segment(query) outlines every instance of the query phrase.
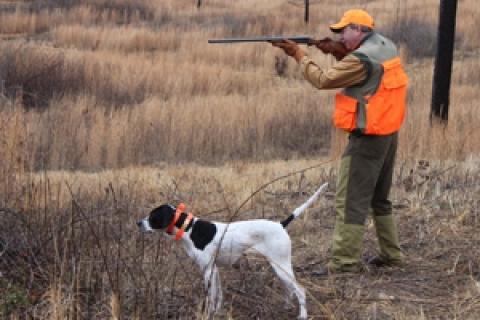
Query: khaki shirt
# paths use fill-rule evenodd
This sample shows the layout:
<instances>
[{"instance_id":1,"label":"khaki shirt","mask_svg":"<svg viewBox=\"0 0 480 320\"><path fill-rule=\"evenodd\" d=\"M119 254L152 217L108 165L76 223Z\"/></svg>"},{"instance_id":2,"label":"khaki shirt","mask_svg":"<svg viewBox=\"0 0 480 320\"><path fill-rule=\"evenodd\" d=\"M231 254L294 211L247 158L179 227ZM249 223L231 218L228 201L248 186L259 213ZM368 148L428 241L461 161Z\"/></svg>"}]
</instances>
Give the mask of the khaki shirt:
<instances>
[{"instance_id":1,"label":"khaki shirt","mask_svg":"<svg viewBox=\"0 0 480 320\"><path fill-rule=\"evenodd\" d=\"M361 62L359 58L352 54L347 54L342 60L338 61L332 66L326 70L322 70L312 59L305 55L299 62L305 78L314 86L319 89L327 89L344 88L358 84L365 80L367 76L367 71L363 62Z\"/></svg>"}]
</instances>

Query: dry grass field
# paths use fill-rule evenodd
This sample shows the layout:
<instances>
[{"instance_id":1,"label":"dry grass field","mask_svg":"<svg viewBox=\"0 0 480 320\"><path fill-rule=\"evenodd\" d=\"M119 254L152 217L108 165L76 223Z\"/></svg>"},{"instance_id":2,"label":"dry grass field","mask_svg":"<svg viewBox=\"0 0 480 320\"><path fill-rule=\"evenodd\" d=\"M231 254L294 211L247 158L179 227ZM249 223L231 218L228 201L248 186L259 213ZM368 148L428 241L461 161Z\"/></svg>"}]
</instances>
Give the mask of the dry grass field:
<instances>
[{"instance_id":1,"label":"dry grass field","mask_svg":"<svg viewBox=\"0 0 480 320\"><path fill-rule=\"evenodd\" d=\"M477 128L480 118L477 106L480 65L480 36L475 30L480 10L476 0L459 0L449 126L429 125L432 71L439 1L375 0L338 1L312 0L310 24L304 25L302 0L205 0L199 9L194 0L0 0L0 319L206 319L202 306L204 295L200 274L180 248L157 235L141 236L134 222L160 203L185 201L200 217L226 221L255 218L283 219L324 181L330 182L329 192L288 228L293 240L294 269L299 280L308 292L308 308L311 319L480 319L480 142ZM280 34L308 34L318 37L329 36L328 25L350 7L366 8L376 18L378 29L398 42L410 80L408 119L402 130L392 197L399 225L401 243L406 259L406 267L383 270L367 269L362 273L333 276L326 279L313 278L310 271L327 261L334 222L333 198L339 156L346 137L332 129L333 92L319 92L304 81L294 62L268 44L234 45L208 45L207 38ZM297 315L296 306L284 306L283 290L265 260L249 255L236 268L221 270L225 297L224 311L217 319L292 319ZM372 224L368 222L364 253L374 255L376 244ZM320 65L329 66L334 60L308 48Z\"/></svg>"}]
</instances>

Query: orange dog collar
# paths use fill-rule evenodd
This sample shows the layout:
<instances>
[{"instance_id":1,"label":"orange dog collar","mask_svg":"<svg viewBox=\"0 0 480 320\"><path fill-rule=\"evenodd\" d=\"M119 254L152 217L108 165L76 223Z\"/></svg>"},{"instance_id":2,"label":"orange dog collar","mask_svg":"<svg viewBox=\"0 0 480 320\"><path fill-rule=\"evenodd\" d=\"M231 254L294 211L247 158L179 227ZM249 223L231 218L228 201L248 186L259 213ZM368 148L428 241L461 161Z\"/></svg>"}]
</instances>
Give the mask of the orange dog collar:
<instances>
[{"instance_id":1,"label":"orange dog collar","mask_svg":"<svg viewBox=\"0 0 480 320\"><path fill-rule=\"evenodd\" d=\"M180 203L177 207L175 213L175 215L172 221L167 228L166 232L169 234L173 234L173 231L176 223L180 217L182 212L185 211L186 206L182 203Z\"/></svg>"},{"instance_id":2,"label":"orange dog collar","mask_svg":"<svg viewBox=\"0 0 480 320\"><path fill-rule=\"evenodd\" d=\"M186 208L185 204L181 203L177 206L174 217L172 221L167 228L166 232L172 235L175 227L175 225L178 221L182 213L183 212L184 212ZM182 224L182 225L178 230L175 236L175 240L180 240L183 236L187 227L193 219L194 217L192 213L188 213L187 216Z\"/></svg>"},{"instance_id":3,"label":"orange dog collar","mask_svg":"<svg viewBox=\"0 0 480 320\"><path fill-rule=\"evenodd\" d=\"M180 240L183 236L185 232L185 230L189 224L192 220L193 218L193 214L189 212L181 227L177 232L175 238L175 240Z\"/></svg>"}]
</instances>

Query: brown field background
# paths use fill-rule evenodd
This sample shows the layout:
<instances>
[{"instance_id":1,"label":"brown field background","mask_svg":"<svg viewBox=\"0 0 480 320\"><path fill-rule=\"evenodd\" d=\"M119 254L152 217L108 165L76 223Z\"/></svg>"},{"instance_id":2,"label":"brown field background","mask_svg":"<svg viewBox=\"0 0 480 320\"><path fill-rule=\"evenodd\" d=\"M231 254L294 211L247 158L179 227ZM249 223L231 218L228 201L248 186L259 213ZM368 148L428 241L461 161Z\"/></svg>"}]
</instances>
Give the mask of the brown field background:
<instances>
[{"instance_id":1,"label":"brown field background","mask_svg":"<svg viewBox=\"0 0 480 320\"><path fill-rule=\"evenodd\" d=\"M294 245L294 263L297 276L308 291L309 312L313 319L480 319L479 201L480 197L478 84L480 71L480 35L475 31L480 10L476 0L459 1L449 125L430 125L429 117L438 10L438 1L340 1L312 0L309 25L303 23L303 1L257 0L232 1L205 0L199 10L193 0L70 0L0 1L0 319L182 319L205 318L201 302L204 296L199 273L181 250L158 236L144 237L138 234L134 221L160 203L184 201L204 218L230 220L264 217L279 220L297 206L323 181L330 182L330 192L289 229ZM326 263L334 218L333 203L337 162L347 136L332 129L333 91L318 91L305 82L295 63L269 44L209 45L206 40L219 37L291 34L307 34L319 37L330 36L327 27L351 7L365 8L375 17L377 28L397 42L410 80L408 117L402 131L392 198L399 217L400 234L407 264L404 269L383 272L368 270L361 276L320 280L310 277L311 268ZM222 270L226 307L218 319L293 319L297 313L295 307L283 310L283 290L263 260L249 256L239 269ZM375 253L375 235L369 222L365 243L366 253ZM334 60L309 47L308 52L323 66L330 66ZM293 172L299 172L271 184L240 206L250 195L267 182Z\"/></svg>"}]
</instances>

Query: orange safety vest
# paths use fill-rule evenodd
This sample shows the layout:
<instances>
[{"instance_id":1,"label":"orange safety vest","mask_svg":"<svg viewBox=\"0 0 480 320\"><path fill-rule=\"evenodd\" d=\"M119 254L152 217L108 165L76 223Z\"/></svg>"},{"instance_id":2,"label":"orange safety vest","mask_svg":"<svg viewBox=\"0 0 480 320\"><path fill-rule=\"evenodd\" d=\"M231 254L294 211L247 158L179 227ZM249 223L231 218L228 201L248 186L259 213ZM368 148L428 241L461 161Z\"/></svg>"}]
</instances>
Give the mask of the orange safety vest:
<instances>
[{"instance_id":1,"label":"orange safety vest","mask_svg":"<svg viewBox=\"0 0 480 320\"><path fill-rule=\"evenodd\" d=\"M377 91L371 97L364 97L367 103L361 108L359 108L359 101L352 97L346 95L342 92L337 93L336 98L336 104L333 119L335 126L346 131L351 132L359 131L360 133L368 135L387 135L395 132L399 130L404 120L406 111L406 96L407 92L408 78L403 68L399 56L382 63L383 69L383 75ZM364 119L362 127L359 126L359 118Z\"/></svg>"}]
</instances>

